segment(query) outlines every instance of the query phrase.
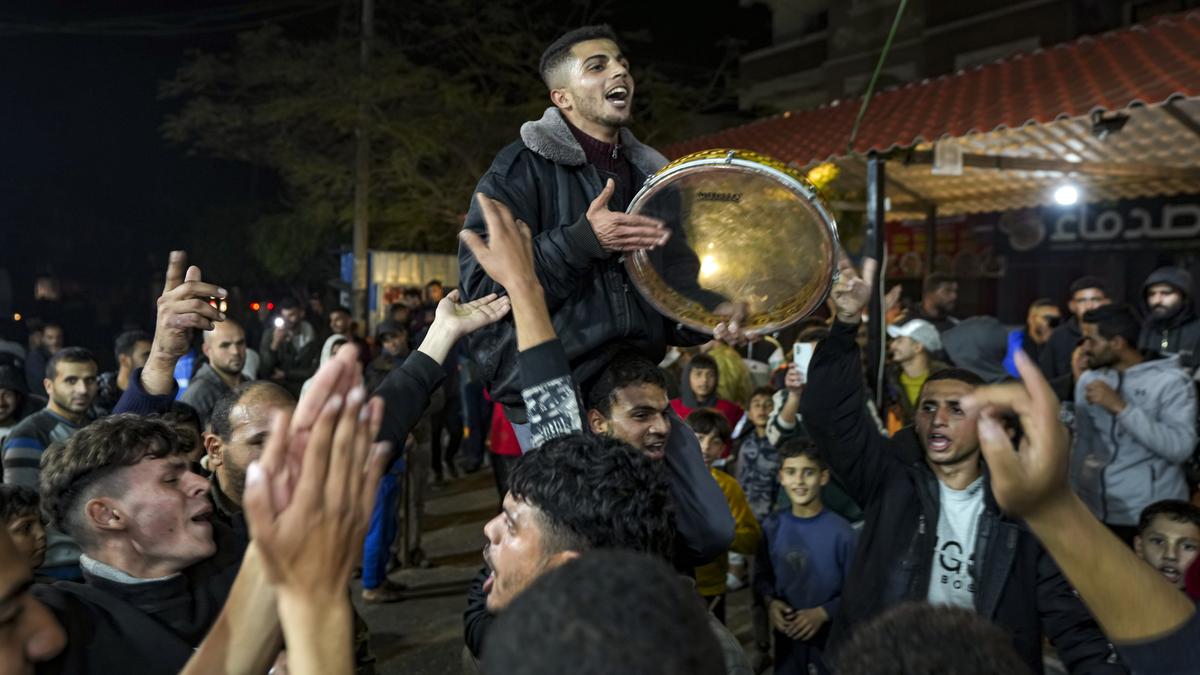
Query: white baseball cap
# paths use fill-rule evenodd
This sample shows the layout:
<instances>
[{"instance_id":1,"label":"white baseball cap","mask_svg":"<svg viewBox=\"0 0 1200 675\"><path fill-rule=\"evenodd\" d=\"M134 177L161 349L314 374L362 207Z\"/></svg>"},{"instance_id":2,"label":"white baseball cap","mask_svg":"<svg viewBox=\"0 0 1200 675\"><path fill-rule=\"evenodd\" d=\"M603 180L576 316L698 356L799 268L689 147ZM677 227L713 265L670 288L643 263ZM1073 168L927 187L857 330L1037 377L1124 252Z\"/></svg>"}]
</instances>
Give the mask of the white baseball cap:
<instances>
[{"instance_id":1,"label":"white baseball cap","mask_svg":"<svg viewBox=\"0 0 1200 675\"><path fill-rule=\"evenodd\" d=\"M942 350L942 344L939 332L931 323L922 319L912 319L902 325L889 325L886 330L888 335L893 338L907 337L923 345L927 352L936 352Z\"/></svg>"}]
</instances>

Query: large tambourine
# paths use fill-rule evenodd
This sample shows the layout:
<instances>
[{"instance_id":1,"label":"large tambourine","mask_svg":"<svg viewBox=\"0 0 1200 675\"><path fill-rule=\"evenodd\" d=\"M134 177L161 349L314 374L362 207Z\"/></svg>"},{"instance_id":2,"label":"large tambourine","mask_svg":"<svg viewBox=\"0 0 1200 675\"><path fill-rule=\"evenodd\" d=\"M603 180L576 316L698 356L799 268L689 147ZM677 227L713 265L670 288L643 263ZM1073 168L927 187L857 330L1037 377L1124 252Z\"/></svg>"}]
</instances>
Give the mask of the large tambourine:
<instances>
[{"instance_id":1,"label":"large tambourine","mask_svg":"<svg viewBox=\"0 0 1200 675\"><path fill-rule=\"evenodd\" d=\"M718 323L728 320L728 306L742 302L746 312L741 326L755 335L769 334L808 316L825 301L838 267L839 245L835 218L813 185L799 172L776 160L747 150L706 150L679 158L649 178L631 201L627 212L662 219L673 232L666 246L625 256L626 269L639 292L660 313L694 330L711 334Z\"/></svg>"}]
</instances>

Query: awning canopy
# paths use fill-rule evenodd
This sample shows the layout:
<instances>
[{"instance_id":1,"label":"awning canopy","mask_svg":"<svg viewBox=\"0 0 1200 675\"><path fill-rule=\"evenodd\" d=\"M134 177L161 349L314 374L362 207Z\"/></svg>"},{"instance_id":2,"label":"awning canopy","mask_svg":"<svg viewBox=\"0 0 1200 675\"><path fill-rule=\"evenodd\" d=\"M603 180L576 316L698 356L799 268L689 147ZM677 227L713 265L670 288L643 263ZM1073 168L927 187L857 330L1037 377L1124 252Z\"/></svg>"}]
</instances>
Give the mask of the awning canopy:
<instances>
[{"instance_id":1,"label":"awning canopy","mask_svg":"<svg viewBox=\"0 0 1200 675\"><path fill-rule=\"evenodd\" d=\"M842 169L833 189L862 187L866 155L871 151L888 156L888 191L893 217L922 216L931 204L944 215L1005 210L1051 203L1054 188L1069 174L1089 201L1200 192L1200 10L1161 17L1148 23L1039 50L934 79L881 91L872 98L852 150L847 145L862 100L836 101L814 109L786 113L670 146L664 150L673 158L712 147L755 150L805 169L830 161ZM933 175L930 165L935 142L958 145L964 158L961 175Z\"/></svg>"}]
</instances>

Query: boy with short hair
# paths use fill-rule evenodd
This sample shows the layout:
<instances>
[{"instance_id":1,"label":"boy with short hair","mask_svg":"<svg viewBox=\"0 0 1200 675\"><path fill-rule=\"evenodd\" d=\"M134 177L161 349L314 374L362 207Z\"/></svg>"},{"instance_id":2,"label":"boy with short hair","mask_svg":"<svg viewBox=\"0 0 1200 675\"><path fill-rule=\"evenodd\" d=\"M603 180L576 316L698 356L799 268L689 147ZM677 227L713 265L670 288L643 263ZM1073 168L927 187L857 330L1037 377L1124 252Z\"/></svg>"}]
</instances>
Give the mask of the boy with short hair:
<instances>
[{"instance_id":1,"label":"boy with short hair","mask_svg":"<svg viewBox=\"0 0 1200 675\"><path fill-rule=\"evenodd\" d=\"M824 508L820 498L821 489L830 479L829 469L811 441L791 438L779 448L782 461L779 475L782 488L791 503L790 511L775 511L763 525L763 537L755 563L754 586L767 602L771 624L775 630L775 674L780 675L804 675L829 672L822 655L831 619L837 611L843 586L856 547L856 533L845 519Z\"/></svg>"},{"instance_id":2,"label":"boy with short hair","mask_svg":"<svg viewBox=\"0 0 1200 675\"><path fill-rule=\"evenodd\" d=\"M1171 583L1181 590L1185 590L1186 573L1200 554L1200 507L1181 500L1161 500L1146 507L1140 515L1134 546L1137 555L1157 570Z\"/></svg>"},{"instance_id":3,"label":"boy with short hair","mask_svg":"<svg viewBox=\"0 0 1200 675\"><path fill-rule=\"evenodd\" d=\"M31 571L41 567L45 559L47 540L45 527L40 515L40 498L36 491L26 486L0 485L0 516L18 551L28 563Z\"/></svg>"},{"instance_id":4,"label":"boy with short hair","mask_svg":"<svg viewBox=\"0 0 1200 675\"><path fill-rule=\"evenodd\" d=\"M719 459L731 436L729 423L720 412L712 409L700 409L691 413L685 420L699 438L701 452L705 463L725 496L735 521L735 535L729 549L737 553L750 554L757 549L761 535L761 529L750 508L745 495L735 479L714 467L714 463ZM713 613L720 621L725 622L725 595L727 588L726 577L729 571L729 555L727 551L711 563L695 568L696 586Z\"/></svg>"},{"instance_id":5,"label":"boy with short hair","mask_svg":"<svg viewBox=\"0 0 1200 675\"><path fill-rule=\"evenodd\" d=\"M736 476L759 523L763 522L774 508L779 494L779 475L780 459L775 445L783 432L768 434L770 419L774 410L774 390L769 387L760 387L752 392L745 425L739 437L736 451L737 461Z\"/></svg>"}]
</instances>

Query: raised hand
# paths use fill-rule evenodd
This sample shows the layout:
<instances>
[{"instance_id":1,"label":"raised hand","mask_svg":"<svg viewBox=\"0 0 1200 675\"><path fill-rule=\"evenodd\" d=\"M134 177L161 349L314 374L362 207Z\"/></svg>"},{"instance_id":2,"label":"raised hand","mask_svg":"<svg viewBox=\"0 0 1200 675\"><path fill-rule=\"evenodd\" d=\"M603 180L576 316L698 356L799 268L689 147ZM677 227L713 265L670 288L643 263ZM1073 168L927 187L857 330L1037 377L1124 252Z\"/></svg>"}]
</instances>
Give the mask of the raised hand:
<instances>
[{"instance_id":1,"label":"raised hand","mask_svg":"<svg viewBox=\"0 0 1200 675\"><path fill-rule=\"evenodd\" d=\"M486 224L487 234L486 243L475 231L463 230L459 236L488 275L512 294L519 287L532 287L540 284L535 271L530 230L526 224L514 218L506 205L479 192L476 196Z\"/></svg>"},{"instance_id":2,"label":"raised hand","mask_svg":"<svg viewBox=\"0 0 1200 675\"><path fill-rule=\"evenodd\" d=\"M785 378L784 385L789 394L802 395L805 383L804 376L796 363L789 364Z\"/></svg>"},{"instance_id":3,"label":"raised hand","mask_svg":"<svg viewBox=\"0 0 1200 675\"><path fill-rule=\"evenodd\" d=\"M861 321L862 310L868 305L878 263L873 258L864 258L862 275L855 269L843 252L839 264L839 276L831 291L830 296L834 304L838 320L845 323L856 324Z\"/></svg>"},{"instance_id":4,"label":"raised hand","mask_svg":"<svg viewBox=\"0 0 1200 675\"><path fill-rule=\"evenodd\" d=\"M610 178L602 191L590 205L586 216L602 248L608 252L625 251L636 251L664 245L672 234L659 219L609 210L608 203L615 191L615 182Z\"/></svg>"},{"instance_id":5,"label":"raised hand","mask_svg":"<svg viewBox=\"0 0 1200 675\"><path fill-rule=\"evenodd\" d=\"M990 483L998 503L1005 511L1020 518L1032 519L1058 502L1071 499L1071 492L1068 484L1069 448L1069 434L1059 418L1059 402L1047 380L1024 352L1018 350L1015 359L1022 382L978 387L961 402L965 411L979 413L977 425L980 446L990 472ZM1024 433L1018 453L1000 420L1000 416L1009 412L1017 413Z\"/></svg>"},{"instance_id":6,"label":"raised hand","mask_svg":"<svg viewBox=\"0 0 1200 675\"><path fill-rule=\"evenodd\" d=\"M744 302L724 302L712 311L713 313L726 319L715 326L713 333L714 339L736 347L744 345L749 342L753 341L756 337L751 331L742 329L742 324L748 312L748 305Z\"/></svg>"},{"instance_id":7,"label":"raised hand","mask_svg":"<svg viewBox=\"0 0 1200 675\"><path fill-rule=\"evenodd\" d=\"M223 321L225 316L208 302L212 298L224 299L228 294L226 290L215 285L203 282L200 269L194 266L188 267L186 253L182 251L171 251L163 291L157 301L157 319L150 355L141 377L142 388L151 395L170 394L174 389L174 369L176 362L189 350L192 330L211 330L217 321Z\"/></svg>"},{"instance_id":8,"label":"raised hand","mask_svg":"<svg viewBox=\"0 0 1200 675\"><path fill-rule=\"evenodd\" d=\"M508 297L490 294L469 303L459 304L460 294L458 290L454 290L445 296L438 304L430 331L441 330L458 338L468 335L478 329L496 322L508 314L512 304Z\"/></svg>"}]
</instances>

